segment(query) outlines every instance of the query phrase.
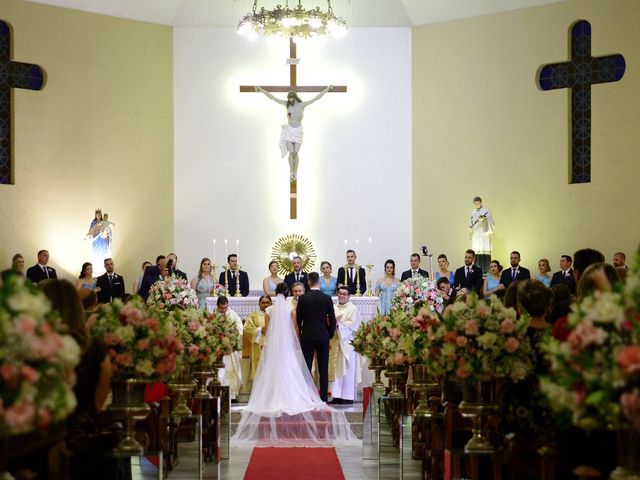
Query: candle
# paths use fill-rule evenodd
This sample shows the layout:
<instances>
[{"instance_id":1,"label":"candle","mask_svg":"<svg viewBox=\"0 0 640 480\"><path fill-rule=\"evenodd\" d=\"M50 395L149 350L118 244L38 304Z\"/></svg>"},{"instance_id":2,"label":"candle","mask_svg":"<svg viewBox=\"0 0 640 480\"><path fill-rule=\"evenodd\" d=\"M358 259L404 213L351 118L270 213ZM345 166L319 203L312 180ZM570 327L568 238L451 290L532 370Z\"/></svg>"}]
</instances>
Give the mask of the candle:
<instances>
[{"instance_id":1,"label":"candle","mask_svg":"<svg viewBox=\"0 0 640 480\"><path fill-rule=\"evenodd\" d=\"M348 243L347 239L344 239L344 244L346 249L347 247L347 243Z\"/></svg>"},{"instance_id":2,"label":"candle","mask_svg":"<svg viewBox=\"0 0 640 480\"><path fill-rule=\"evenodd\" d=\"M239 258L239 240L236 240L236 252L235 252L238 256Z\"/></svg>"},{"instance_id":3,"label":"candle","mask_svg":"<svg viewBox=\"0 0 640 480\"><path fill-rule=\"evenodd\" d=\"M228 248L227 250L228 239L225 238L224 240L225 248L225 260L228 256Z\"/></svg>"},{"instance_id":4,"label":"candle","mask_svg":"<svg viewBox=\"0 0 640 480\"><path fill-rule=\"evenodd\" d=\"M371 255L372 253L372 239L370 236L368 239L369 246L368 251L369 263L373 262L372 261Z\"/></svg>"},{"instance_id":5,"label":"candle","mask_svg":"<svg viewBox=\"0 0 640 480\"><path fill-rule=\"evenodd\" d=\"M213 242L213 262L215 265L216 251L216 240L214 237Z\"/></svg>"},{"instance_id":6,"label":"candle","mask_svg":"<svg viewBox=\"0 0 640 480\"><path fill-rule=\"evenodd\" d=\"M357 238L355 239L356 247L356 254L359 250L359 239Z\"/></svg>"}]
</instances>

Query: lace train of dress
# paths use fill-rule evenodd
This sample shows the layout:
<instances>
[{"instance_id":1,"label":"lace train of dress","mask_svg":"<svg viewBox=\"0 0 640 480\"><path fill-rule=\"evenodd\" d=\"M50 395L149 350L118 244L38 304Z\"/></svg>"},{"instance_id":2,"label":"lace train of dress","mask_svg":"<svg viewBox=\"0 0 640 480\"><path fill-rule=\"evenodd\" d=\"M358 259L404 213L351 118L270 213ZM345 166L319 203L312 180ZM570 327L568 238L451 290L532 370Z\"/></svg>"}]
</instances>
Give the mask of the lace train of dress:
<instances>
[{"instance_id":1,"label":"lace train of dress","mask_svg":"<svg viewBox=\"0 0 640 480\"><path fill-rule=\"evenodd\" d=\"M298 339L293 328L290 311L283 296L278 295L274 306L268 310L270 321L265 345L262 352L251 394L247 407L243 410L241 419L236 432L231 439L232 446L251 446L312 447L342 445L358 445L360 441L354 435L344 413L330 407L322 402L304 360Z\"/></svg>"}]
</instances>

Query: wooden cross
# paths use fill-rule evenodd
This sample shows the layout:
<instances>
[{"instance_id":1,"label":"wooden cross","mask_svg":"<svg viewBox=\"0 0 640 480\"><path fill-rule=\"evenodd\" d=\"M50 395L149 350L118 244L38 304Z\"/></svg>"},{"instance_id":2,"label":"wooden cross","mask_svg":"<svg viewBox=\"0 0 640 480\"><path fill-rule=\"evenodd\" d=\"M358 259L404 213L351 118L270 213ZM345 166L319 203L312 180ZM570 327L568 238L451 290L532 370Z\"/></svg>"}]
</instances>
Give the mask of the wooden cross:
<instances>
[{"instance_id":1,"label":"wooden cross","mask_svg":"<svg viewBox=\"0 0 640 480\"><path fill-rule=\"evenodd\" d=\"M0 19L0 184L13 184L13 168L12 155L13 133L12 127L13 121L12 101L14 88L19 88L33 90L39 90L43 88L45 81L44 71L37 65L12 61L11 26Z\"/></svg>"},{"instance_id":2,"label":"wooden cross","mask_svg":"<svg viewBox=\"0 0 640 480\"><path fill-rule=\"evenodd\" d=\"M624 75L626 66L624 57L620 54L598 57L591 57L591 24L585 20L580 20L573 24L570 30L571 40L571 61L545 65L539 70L538 81L541 90L549 90L565 88L571 88L571 151L572 159L570 167L570 183L589 183L591 179L591 85L619 81Z\"/></svg>"},{"instance_id":3,"label":"wooden cross","mask_svg":"<svg viewBox=\"0 0 640 480\"><path fill-rule=\"evenodd\" d=\"M290 85L284 86L261 86L265 91L272 92L288 92L292 91L301 92L320 92L326 88L326 86L297 86L297 65L298 61L296 51L296 44L290 37L289 42L289 48L290 52L288 61L290 65ZM293 180L289 182L290 188L290 219L297 219L297 180ZM240 92L247 93L255 93L255 86L245 86L240 86ZM348 90L346 86L334 86L332 92L339 92L344 93Z\"/></svg>"}]
</instances>

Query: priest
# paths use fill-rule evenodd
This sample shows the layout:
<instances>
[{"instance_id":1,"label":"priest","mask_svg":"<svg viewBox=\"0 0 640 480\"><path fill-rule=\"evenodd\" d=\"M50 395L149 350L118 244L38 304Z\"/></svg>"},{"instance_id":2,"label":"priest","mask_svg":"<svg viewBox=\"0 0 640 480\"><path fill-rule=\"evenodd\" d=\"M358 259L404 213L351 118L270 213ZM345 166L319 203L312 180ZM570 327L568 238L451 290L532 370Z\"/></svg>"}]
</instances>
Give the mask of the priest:
<instances>
[{"instance_id":1,"label":"priest","mask_svg":"<svg viewBox=\"0 0 640 480\"><path fill-rule=\"evenodd\" d=\"M329 378L333 380L331 388L332 396L331 404L352 404L356 394L356 385L361 382L361 371L359 359L351 343L360 324L360 317L356 306L350 300L349 287L341 286L337 289L338 303L334 307L337 324L336 334L332 338L330 345L329 372Z\"/></svg>"},{"instance_id":2,"label":"priest","mask_svg":"<svg viewBox=\"0 0 640 480\"><path fill-rule=\"evenodd\" d=\"M225 367L218 371L219 379L223 386L229 386L229 393L232 404L237 402L237 396L240 391L242 384L242 372L241 365L242 355L240 351L235 351L228 355L224 355L223 360ZM241 320L237 313L229 309L229 302L227 296L219 296L217 300L216 312L216 320L225 319L228 321L233 321L236 325L240 336L242 337L243 331L243 325Z\"/></svg>"},{"instance_id":3,"label":"priest","mask_svg":"<svg viewBox=\"0 0 640 480\"><path fill-rule=\"evenodd\" d=\"M267 295L262 295L259 300L259 310L252 312L247 318L244 327L244 333L251 345L250 362L250 381L254 380L260 358L262 348L265 342L265 332L263 332L265 324L265 311L272 303L271 298Z\"/></svg>"}]
</instances>

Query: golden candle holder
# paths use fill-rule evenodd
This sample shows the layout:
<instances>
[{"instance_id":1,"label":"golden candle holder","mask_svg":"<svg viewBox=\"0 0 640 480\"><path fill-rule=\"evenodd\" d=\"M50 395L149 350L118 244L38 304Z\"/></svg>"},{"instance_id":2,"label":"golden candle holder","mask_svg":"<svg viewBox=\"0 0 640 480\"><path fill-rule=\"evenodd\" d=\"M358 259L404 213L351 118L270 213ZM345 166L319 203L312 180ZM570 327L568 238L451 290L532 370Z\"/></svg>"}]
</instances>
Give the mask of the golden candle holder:
<instances>
[{"instance_id":1,"label":"golden candle holder","mask_svg":"<svg viewBox=\"0 0 640 480\"><path fill-rule=\"evenodd\" d=\"M187 397L190 396L197 385L191 376L190 367L189 365L185 365L178 371L177 371L169 382L168 387L170 391L178 395L172 410L172 415L187 416L193 414L187 405Z\"/></svg>"},{"instance_id":2,"label":"golden candle holder","mask_svg":"<svg viewBox=\"0 0 640 480\"><path fill-rule=\"evenodd\" d=\"M388 394L389 398L396 398L398 399L405 398L404 392L399 389L399 385L401 384L403 379L407 378L408 372L408 366L405 364L401 365L392 365L387 367L386 375L389 380L391 390Z\"/></svg>"},{"instance_id":3,"label":"golden candle holder","mask_svg":"<svg viewBox=\"0 0 640 480\"><path fill-rule=\"evenodd\" d=\"M223 359L223 356L219 356L213 364L211 365L214 370L215 374L212 381L212 385L215 386L221 386L218 375L218 370L225 367Z\"/></svg>"},{"instance_id":4,"label":"golden candle holder","mask_svg":"<svg viewBox=\"0 0 640 480\"><path fill-rule=\"evenodd\" d=\"M225 293L228 298L229 296L229 288L228 275L229 267L228 265L224 265L223 267L224 271L224 279Z\"/></svg>"},{"instance_id":5,"label":"golden candle holder","mask_svg":"<svg viewBox=\"0 0 640 480\"><path fill-rule=\"evenodd\" d=\"M240 290L240 273L241 267L239 264L236 271L236 288L234 296L236 297L240 297L242 296Z\"/></svg>"},{"instance_id":6,"label":"golden candle holder","mask_svg":"<svg viewBox=\"0 0 640 480\"><path fill-rule=\"evenodd\" d=\"M459 406L459 411L463 417L471 418L473 422L473 430L472 437L465 446L465 453L472 454L491 454L495 451L492 444L485 435L483 425L483 419L499 413L499 405L500 383L496 380L486 380L488 381L463 382L463 399Z\"/></svg>"},{"instance_id":7,"label":"golden candle holder","mask_svg":"<svg viewBox=\"0 0 640 480\"><path fill-rule=\"evenodd\" d=\"M374 371L375 379L372 385L373 388L381 387L384 388L384 384L381 380L381 373L387 368L383 359L375 358L370 359L371 363L369 364L368 369Z\"/></svg>"},{"instance_id":8,"label":"golden candle holder","mask_svg":"<svg viewBox=\"0 0 640 480\"><path fill-rule=\"evenodd\" d=\"M366 265L367 269L367 290L365 296L369 297L373 296L372 287L372 278L371 273L374 266L373 264L368 264Z\"/></svg>"},{"instance_id":9,"label":"golden candle holder","mask_svg":"<svg viewBox=\"0 0 640 480\"><path fill-rule=\"evenodd\" d=\"M362 296L361 290L360 287L360 277L359 273L361 266L357 264L355 264L356 278L356 297L358 297Z\"/></svg>"},{"instance_id":10,"label":"golden candle holder","mask_svg":"<svg viewBox=\"0 0 640 480\"><path fill-rule=\"evenodd\" d=\"M211 366L207 364L203 363L199 363L194 366L191 373L198 384L198 390L195 395L195 398L202 399L208 399L213 398L207 388L208 379L217 377L217 371L212 370Z\"/></svg>"},{"instance_id":11,"label":"golden candle holder","mask_svg":"<svg viewBox=\"0 0 640 480\"><path fill-rule=\"evenodd\" d=\"M129 455L134 456L142 454L144 449L140 443L136 440L134 426L138 420L143 420L150 414L150 407L144 400L145 389L148 381L132 379L118 380L112 382L112 388L113 402L107 409L112 415L114 419L124 420L125 428L123 437L115 448L114 453L121 455Z\"/></svg>"}]
</instances>

